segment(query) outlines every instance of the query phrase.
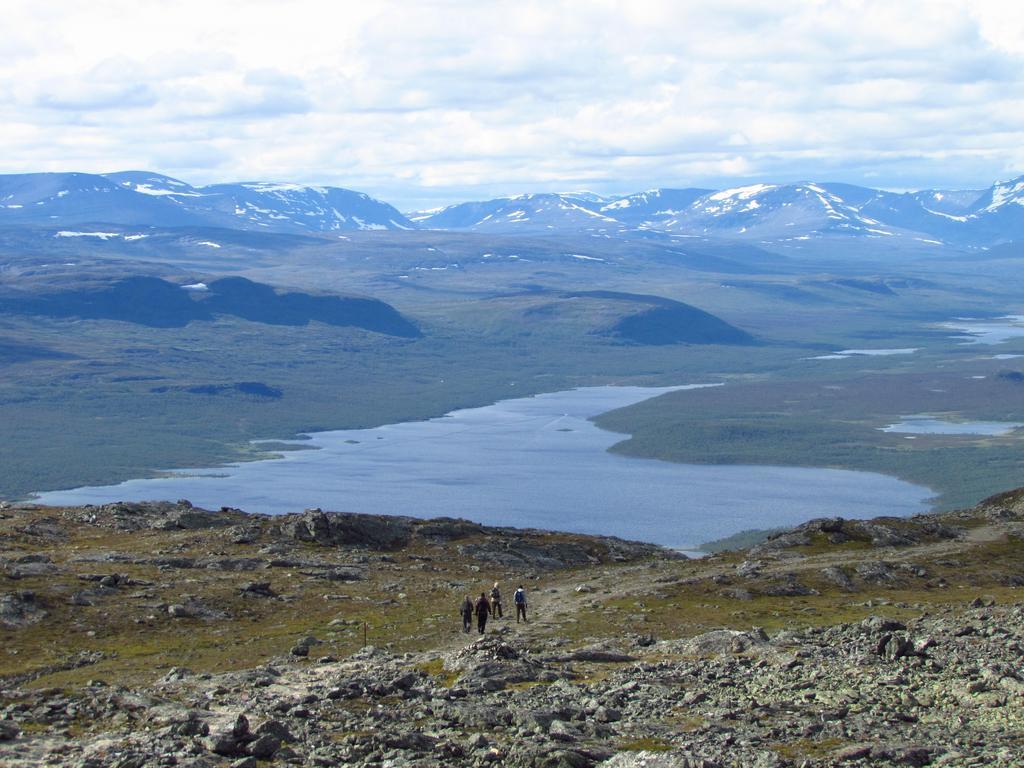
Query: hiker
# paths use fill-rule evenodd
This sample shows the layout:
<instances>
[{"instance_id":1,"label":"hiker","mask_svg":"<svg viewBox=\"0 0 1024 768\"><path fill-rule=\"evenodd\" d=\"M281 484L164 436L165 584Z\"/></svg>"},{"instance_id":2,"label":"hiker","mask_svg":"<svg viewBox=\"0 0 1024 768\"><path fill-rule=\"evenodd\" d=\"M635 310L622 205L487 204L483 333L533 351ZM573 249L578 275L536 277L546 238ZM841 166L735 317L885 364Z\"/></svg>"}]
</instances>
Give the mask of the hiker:
<instances>
[{"instance_id":1,"label":"hiker","mask_svg":"<svg viewBox=\"0 0 1024 768\"><path fill-rule=\"evenodd\" d=\"M474 610L477 618L478 633L484 634L487 621L490 611L489 601L485 592L481 592L480 598L476 602Z\"/></svg>"},{"instance_id":2,"label":"hiker","mask_svg":"<svg viewBox=\"0 0 1024 768\"><path fill-rule=\"evenodd\" d=\"M502 618L503 614L502 607L500 590L499 589L499 583L495 582L490 592L491 612L494 618Z\"/></svg>"},{"instance_id":3,"label":"hiker","mask_svg":"<svg viewBox=\"0 0 1024 768\"><path fill-rule=\"evenodd\" d=\"M514 594L514 602L516 609L516 620L518 624L521 616L523 622L527 623L526 613L527 601L525 590L523 586L520 584Z\"/></svg>"},{"instance_id":4,"label":"hiker","mask_svg":"<svg viewBox=\"0 0 1024 768\"><path fill-rule=\"evenodd\" d=\"M470 596L466 595L464 600L461 605L460 610L463 622L463 632L468 633L471 627L474 611L474 605Z\"/></svg>"}]
</instances>

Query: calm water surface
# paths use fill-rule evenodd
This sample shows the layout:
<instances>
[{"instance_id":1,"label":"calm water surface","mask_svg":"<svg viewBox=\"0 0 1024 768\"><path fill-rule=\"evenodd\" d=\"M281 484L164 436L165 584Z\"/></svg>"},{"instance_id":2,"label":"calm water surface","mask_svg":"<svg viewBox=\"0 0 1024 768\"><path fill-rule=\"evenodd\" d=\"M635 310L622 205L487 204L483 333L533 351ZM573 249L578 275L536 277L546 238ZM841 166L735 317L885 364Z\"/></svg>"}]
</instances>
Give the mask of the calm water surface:
<instances>
[{"instance_id":1,"label":"calm water surface","mask_svg":"<svg viewBox=\"0 0 1024 768\"><path fill-rule=\"evenodd\" d=\"M834 353L804 358L810 360L831 360L848 359L852 357L881 357L897 355L908 355L919 351L919 348L890 348L886 349L851 349L841 350Z\"/></svg>"},{"instance_id":2,"label":"calm water surface","mask_svg":"<svg viewBox=\"0 0 1024 768\"><path fill-rule=\"evenodd\" d=\"M46 504L96 504L119 500L187 499L204 508L237 507L251 512L284 513L311 507L368 513L463 517L484 523L612 535L654 542L683 549L744 530L792 525L820 516L869 517L880 515L907 515L927 510L931 491L884 475L838 470L755 466L700 466L622 457L606 451L625 436L600 430L588 418L681 388L595 387L505 401L486 407L462 410L432 420L389 425L373 429L319 432L299 444L319 449L290 452L277 459L176 472L167 477L38 494Z\"/></svg>"},{"instance_id":3,"label":"calm water surface","mask_svg":"<svg viewBox=\"0 0 1024 768\"><path fill-rule=\"evenodd\" d=\"M975 344L993 345L1024 336L1024 316L1016 315L1009 315L1004 317L987 320L979 320L967 318L961 318L954 321L941 324L941 327L959 332L958 338L963 339L964 343Z\"/></svg>"},{"instance_id":4,"label":"calm water surface","mask_svg":"<svg viewBox=\"0 0 1024 768\"><path fill-rule=\"evenodd\" d=\"M926 415L903 416L901 421L879 429L884 432L914 434L967 435L996 436L1005 435L1023 426L1024 424L1011 422L959 421L955 422L941 419Z\"/></svg>"}]
</instances>

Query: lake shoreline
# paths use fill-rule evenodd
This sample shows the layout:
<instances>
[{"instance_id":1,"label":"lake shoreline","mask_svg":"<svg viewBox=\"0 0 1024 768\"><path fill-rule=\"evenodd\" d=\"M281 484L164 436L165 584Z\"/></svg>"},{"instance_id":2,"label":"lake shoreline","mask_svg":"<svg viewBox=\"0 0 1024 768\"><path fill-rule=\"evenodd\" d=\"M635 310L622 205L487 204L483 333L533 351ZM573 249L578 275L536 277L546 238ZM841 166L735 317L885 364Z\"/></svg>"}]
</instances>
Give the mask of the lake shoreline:
<instances>
[{"instance_id":1,"label":"lake shoreline","mask_svg":"<svg viewBox=\"0 0 1024 768\"><path fill-rule=\"evenodd\" d=\"M430 420L385 425L366 430L337 430L300 435L295 446L314 450L285 450L275 458L230 463L220 467L177 470L161 477L37 494L36 503L68 505L183 498L208 508L233 507L277 515L315 506L371 514L462 517L486 524L619 536L687 551L699 550L700 544L750 529L788 527L816 517L906 515L929 511L930 489L878 474L832 469L770 466L681 464L654 459L627 458L608 450L621 441L621 434L600 429L590 420L597 415L671 392L710 386L704 384L669 387L591 387L506 400L481 408L461 409ZM292 441L270 440L280 447Z\"/></svg>"}]
</instances>

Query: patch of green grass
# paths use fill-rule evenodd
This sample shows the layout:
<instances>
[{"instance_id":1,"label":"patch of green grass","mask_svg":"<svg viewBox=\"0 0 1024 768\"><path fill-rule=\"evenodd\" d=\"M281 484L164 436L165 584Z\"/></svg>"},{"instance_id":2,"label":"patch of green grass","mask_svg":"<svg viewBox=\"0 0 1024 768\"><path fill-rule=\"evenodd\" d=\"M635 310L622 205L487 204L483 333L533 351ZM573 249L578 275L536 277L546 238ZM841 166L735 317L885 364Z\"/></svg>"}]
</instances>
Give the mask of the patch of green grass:
<instances>
[{"instance_id":1,"label":"patch of green grass","mask_svg":"<svg viewBox=\"0 0 1024 768\"><path fill-rule=\"evenodd\" d=\"M437 680L442 687L447 688L451 688L459 678L459 673L454 671L449 671L444 668L444 662L442 658L435 658L418 664L417 668Z\"/></svg>"},{"instance_id":2,"label":"patch of green grass","mask_svg":"<svg viewBox=\"0 0 1024 768\"><path fill-rule=\"evenodd\" d=\"M828 535L817 531L811 537L811 542L806 545L800 545L790 548L789 551L809 556L831 552L842 552L865 551L872 549L872 543L868 537L858 538L851 538L839 543L830 542Z\"/></svg>"},{"instance_id":3,"label":"patch of green grass","mask_svg":"<svg viewBox=\"0 0 1024 768\"><path fill-rule=\"evenodd\" d=\"M843 740L836 738L827 738L818 740L810 739L803 739L771 745L771 749L777 753L782 758L799 763L803 759L820 759L828 757L845 744Z\"/></svg>"},{"instance_id":4,"label":"patch of green grass","mask_svg":"<svg viewBox=\"0 0 1024 768\"><path fill-rule=\"evenodd\" d=\"M675 731L682 733L694 733L702 729L709 723L704 717L693 715L691 709L681 707L666 718L666 722L670 723Z\"/></svg>"}]
</instances>

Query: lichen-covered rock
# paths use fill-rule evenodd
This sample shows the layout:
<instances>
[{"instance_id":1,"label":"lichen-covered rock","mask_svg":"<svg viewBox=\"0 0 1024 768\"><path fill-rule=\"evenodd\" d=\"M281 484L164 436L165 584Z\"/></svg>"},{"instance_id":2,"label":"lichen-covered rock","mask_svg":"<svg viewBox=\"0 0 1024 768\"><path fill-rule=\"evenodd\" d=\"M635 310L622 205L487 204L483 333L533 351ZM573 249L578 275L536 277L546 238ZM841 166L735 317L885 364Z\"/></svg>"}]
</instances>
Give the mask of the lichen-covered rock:
<instances>
[{"instance_id":1,"label":"lichen-covered rock","mask_svg":"<svg viewBox=\"0 0 1024 768\"><path fill-rule=\"evenodd\" d=\"M280 523L281 531L287 536L299 541L310 542L324 546L363 546L384 549L396 549L408 543L412 534L412 518L379 516L334 512L324 512L316 508L299 514L286 516Z\"/></svg>"},{"instance_id":2,"label":"lichen-covered rock","mask_svg":"<svg viewBox=\"0 0 1024 768\"><path fill-rule=\"evenodd\" d=\"M29 590L23 590L0 595L0 625L12 629L22 628L39 622L46 618L48 614L34 592Z\"/></svg>"}]
</instances>

